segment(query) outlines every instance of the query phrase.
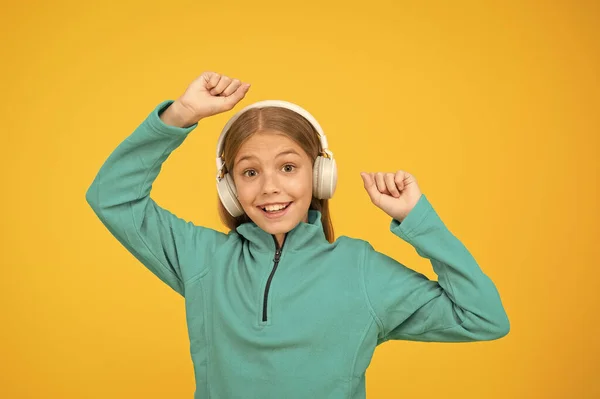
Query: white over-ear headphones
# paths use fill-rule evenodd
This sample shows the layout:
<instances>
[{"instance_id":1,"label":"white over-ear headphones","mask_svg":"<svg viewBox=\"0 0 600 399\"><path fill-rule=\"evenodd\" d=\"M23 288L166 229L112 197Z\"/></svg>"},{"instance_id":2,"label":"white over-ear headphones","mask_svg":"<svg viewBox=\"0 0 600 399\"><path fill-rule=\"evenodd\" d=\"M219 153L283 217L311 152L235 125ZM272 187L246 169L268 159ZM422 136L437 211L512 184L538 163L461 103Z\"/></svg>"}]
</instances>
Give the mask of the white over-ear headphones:
<instances>
[{"instance_id":1,"label":"white over-ear headphones","mask_svg":"<svg viewBox=\"0 0 600 399\"><path fill-rule=\"evenodd\" d=\"M237 193L233 179L228 173L224 173L225 164L223 156L225 137L232 124L246 111L253 108L258 108L274 106L289 109L299 114L308 120L318 133L321 145L321 154L316 158L313 168L313 196L319 199L330 199L333 195L335 191L337 182L337 167L332 153L328 148L327 140L320 125L317 121L309 112L297 105L286 101L276 100L264 100L249 105L238 112L227 122L222 131L218 141L216 157L217 169L217 190L220 199L227 211L234 217L241 216L244 212L242 207L237 198Z\"/></svg>"}]
</instances>

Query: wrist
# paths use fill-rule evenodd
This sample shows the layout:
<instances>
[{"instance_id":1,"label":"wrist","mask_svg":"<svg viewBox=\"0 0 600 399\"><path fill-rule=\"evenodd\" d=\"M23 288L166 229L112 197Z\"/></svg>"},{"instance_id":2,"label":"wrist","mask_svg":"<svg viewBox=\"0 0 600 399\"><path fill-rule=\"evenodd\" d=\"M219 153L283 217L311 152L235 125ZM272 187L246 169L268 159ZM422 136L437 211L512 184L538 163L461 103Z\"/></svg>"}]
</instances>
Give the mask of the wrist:
<instances>
[{"instance_id":1,"label":"wrist","mask_svg":"<svg viewBox=\"0 0 600 399\"><path fill-rule=\"evenodd\" d=\"M186 128L198 122L199 118L193 118L189 110L186 109L180 102L176 100L172 103L160 114L160 118L164 123L168 125L177 127Z\"/></svg>"}]
</instances>

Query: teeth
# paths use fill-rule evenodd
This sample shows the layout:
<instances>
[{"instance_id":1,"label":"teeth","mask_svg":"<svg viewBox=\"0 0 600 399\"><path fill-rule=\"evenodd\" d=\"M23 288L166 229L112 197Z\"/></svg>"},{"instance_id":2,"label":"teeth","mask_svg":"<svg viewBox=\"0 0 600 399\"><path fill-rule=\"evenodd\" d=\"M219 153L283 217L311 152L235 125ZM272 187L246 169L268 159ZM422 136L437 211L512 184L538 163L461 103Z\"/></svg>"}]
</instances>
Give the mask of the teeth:
<instances>
[{"instance_id":1,"label":"teeth","mask_svg":"<svg viewBox=\"0 0 600 399\"><path fill-rule=\"evenodd\" d=\"M285 208L288 205L270 205L263 208L264 209L267 211L277 211Z\"/></svg>"}]
</instances>

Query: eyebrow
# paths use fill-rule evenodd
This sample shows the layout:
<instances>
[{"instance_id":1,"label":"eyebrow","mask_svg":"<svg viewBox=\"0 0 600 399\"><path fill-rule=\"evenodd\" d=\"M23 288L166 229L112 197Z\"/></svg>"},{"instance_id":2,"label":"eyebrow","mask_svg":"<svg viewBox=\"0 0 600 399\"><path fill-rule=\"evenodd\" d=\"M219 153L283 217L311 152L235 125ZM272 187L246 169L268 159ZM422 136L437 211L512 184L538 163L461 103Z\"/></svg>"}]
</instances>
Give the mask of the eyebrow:
<instances>
[{"instance_id":1,"label":"eyebrow","mask_svg":"<svg viewBox=\"0 0 600 399\"><path fill-rule=\"evenodd\" d=\"M300 154L296 151L292 149L291 149L280 152L278 155L277 154L275 158L286 155L293 154L300 156ZM235 163L239 163L245 160L256 159L257 159L257 157L253 155L246 155L242 157Z\"/></svg>"}]
</instances>

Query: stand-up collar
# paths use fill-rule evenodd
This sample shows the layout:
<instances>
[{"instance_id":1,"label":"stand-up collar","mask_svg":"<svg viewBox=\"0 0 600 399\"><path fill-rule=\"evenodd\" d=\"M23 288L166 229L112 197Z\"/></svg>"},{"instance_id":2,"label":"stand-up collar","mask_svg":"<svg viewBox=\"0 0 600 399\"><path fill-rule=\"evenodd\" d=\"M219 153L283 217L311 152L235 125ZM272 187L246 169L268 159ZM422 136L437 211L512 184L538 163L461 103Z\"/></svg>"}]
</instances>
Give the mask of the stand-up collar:
<instances>
[{"instance_id":1,"label":"stand-up collar","mask_svg":"<svg viewBox=\"0 0 600 399\"><path fill-rule=\"evenodd\" d=\"M296 251L306 247L318 245L328 244L323 229L321 216L321 212L316 210L310 209L308 212L308 223L301 221L287 234L284 243L284 251ZM276 246L274 236L266 232L252 221L243 224L235 228L237 232L250 242L250 248L253 250L275 252Z\"/></svg>"}]
</instances>

